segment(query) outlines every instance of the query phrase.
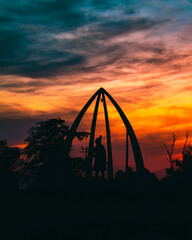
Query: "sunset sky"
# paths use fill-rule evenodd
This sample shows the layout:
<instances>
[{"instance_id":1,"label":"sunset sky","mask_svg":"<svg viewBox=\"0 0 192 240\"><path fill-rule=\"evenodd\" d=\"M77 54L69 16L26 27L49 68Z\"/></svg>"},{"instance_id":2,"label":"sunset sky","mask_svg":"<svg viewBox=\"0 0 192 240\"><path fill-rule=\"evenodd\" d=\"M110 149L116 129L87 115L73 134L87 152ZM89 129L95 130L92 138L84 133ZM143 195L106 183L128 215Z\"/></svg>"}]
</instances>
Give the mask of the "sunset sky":
<instances>
[{"instance_id":1,"label":"sunset sky","mask_svg":"<svg viewBox=\"0 0 192 240\"><path fill-rule=\"evenodd\" d=\"M192 1L182 0L163 0L159 1L151 0L142 1L138 0L9 0L0 0L0 139L7 139L10 146L25 144L24 140L27 136L27 129L32 126L38 121L54 117L61 117L70 126L88 99L101 87L105 88L118 103L126 114L134 130L139 142L143 156L145 165L150 171L157 171L169 166L165 158L166 154L164 143L171 144L172 132L177 135L175 154L180 152L185 140L185 134L187 130L192 130L192 9ZM108 107L113 147L114 162L117 166L124 164L125 146L125 131L124 126L114 108L108 101ZM96 136L102 134L105 145L105 134L103 110L100 103ZM91 121L94 105L92 105L82 122L79 129L90 130ZM131 156L130 165L134 162Z\"/></svg>"}]
</instances>

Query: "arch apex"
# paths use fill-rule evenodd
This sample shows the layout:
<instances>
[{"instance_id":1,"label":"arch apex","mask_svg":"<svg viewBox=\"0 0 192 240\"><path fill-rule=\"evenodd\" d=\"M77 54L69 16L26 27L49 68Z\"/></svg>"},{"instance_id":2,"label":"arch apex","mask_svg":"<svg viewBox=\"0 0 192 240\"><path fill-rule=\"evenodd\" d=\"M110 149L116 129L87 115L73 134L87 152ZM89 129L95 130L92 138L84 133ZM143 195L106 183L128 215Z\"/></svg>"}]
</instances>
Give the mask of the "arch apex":
<instances>
[{"instance_id":1,"label":"arch apex","mask_svg":"<svg viewBox=\"0 0 192 240\"><path fill-rule=\"evenodd\" d=\"M98 91L102 92L106 90L102 87L101 88L100 87Z\"/></svg>"}]
</instances>

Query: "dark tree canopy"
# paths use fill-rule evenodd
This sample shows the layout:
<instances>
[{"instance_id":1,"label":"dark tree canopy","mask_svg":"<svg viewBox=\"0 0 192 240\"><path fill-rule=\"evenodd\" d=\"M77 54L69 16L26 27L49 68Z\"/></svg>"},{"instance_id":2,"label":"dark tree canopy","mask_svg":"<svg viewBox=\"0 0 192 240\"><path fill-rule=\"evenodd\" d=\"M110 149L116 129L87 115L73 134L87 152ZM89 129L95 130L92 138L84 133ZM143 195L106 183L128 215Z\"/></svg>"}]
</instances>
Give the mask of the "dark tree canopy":
<instances>
[{"instance_id":1,"label":"dark tree canopy","mask_svg":"<svg viewBox=\"0 0 192 240\"><path fill-rule=\"evenodd\" d=\"M33 158L33 160L37 161L37 163L40 161L45 160L54 155L58 154L58 152L63 151L63 150L65 146L65 139L67 135L69 127L65 125L65 121L60 119L48 119L50 120L38 122L35 127L31 127L28 131L28 135L30 135L24 140L27 144L26 148L24 149L24 153L26 154L28 158Z\"/></svg>"},{"instance_id":2,"label":"dark tree canopy","mask_svg":"<svg viewBox=\"0 0 192 240\"><path fill-rule=\"evenodd\" d=\"M37 160L37 162L42 159L46 160L50 157L57 156L55 155L61 154L61 156L64 152L66 142L66 138L69 131L69 127L65 125L65 121L59 118L54 118L56 119L51 119L44 121L38 122L35 127L31 127L28 132L29 137L24 140L27 144L26 148L24 149L24 153L26 154L28 158L32 157ZM89 133L84 131L82 132L77 132L75 137L77 137L80 141L87 138L89 134Z\"/></svg>"},{"instance_id":3,"label":"dark tree canopy","mask_svg":"<svg viewBox=\"0 0 192 240\"><path fill-rule=\"evenodd\" d=\"M53 178L57 178L64 173L64 171L70 166L66 166L66 159L64 159L64 153L66 145L66 138L69 131L69 126L65 125L65 121L59 118L55 118L53 119L49 119L45 121L38 122L35 127L31 127L28 132L28 136L24 141L28 144L23 151L29 161L28 166L29 171L32 170L33 172L41 168L41 172L37 174L44 176L42 177L48 181L48 179L53 182ZM89 135L89 133L84 131L82 132L77 132L75 136L80 141L87 138Z\"/></svg>"}]
</instances>

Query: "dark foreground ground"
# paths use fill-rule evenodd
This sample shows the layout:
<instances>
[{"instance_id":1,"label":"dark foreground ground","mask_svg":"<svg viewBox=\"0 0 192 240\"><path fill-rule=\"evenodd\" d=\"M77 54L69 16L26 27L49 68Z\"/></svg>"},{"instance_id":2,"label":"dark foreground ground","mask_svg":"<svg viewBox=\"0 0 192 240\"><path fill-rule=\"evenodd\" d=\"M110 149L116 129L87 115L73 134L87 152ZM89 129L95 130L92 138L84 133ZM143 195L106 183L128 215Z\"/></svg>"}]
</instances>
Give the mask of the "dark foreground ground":
<instances>
[{"instance_id":1,"label":"dark foreground ground","mask_svg":"<svg viewBox=\"0 0 192 240\"><path fill-rule=\"evenodd\" d=\"M141 184L139 188L133 188L119 184L112 184L100 182L92 182L84 185L79 184L63 189L57 190L45 189L22 191L4 191L1 195L1 226L0 239L30 239L77 239L79 240L106 239L192 239L192 203L191 188L181 186L179 187L154 185L148 188Z\"/></svg>"}]
</instances>

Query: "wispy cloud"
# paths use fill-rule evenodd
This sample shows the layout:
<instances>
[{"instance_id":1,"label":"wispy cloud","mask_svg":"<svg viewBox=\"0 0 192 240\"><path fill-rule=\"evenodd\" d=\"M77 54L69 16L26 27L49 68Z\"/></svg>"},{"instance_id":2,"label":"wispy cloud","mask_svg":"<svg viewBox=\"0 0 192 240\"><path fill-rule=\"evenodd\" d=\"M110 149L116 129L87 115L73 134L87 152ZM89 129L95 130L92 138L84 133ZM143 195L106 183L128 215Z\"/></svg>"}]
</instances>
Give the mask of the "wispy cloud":
<instances>
[{"instance_id":1,"label":"wispy cloud","mask_svg":"<svg viewBox=\"0 0 192 240\"><path fill-rule=\"evenodd\" d=\"M1 28L1 59L0 64L1 70L1 74L5 75L10 74L34 78L40 78L44 77L49 78L64 74L69 74L81 71L85 72L90 71L97 71L99 67L115 64L117 60L125 54L130 52L130 47L125 48L120 44L114 44L110 47L101 42L108 42L112 38L126 34L142 31L146 31L160 26L164 24L165 20L160 18L156 19L146 14L144 16L134 9L133 3L131 7L132 11L130 11L125 0L119 3L115 1L102 3L94 1L64 1L56 0L54 1L36 1L33 3L29 1L18 1L11 5L3 1L4 8L1 19L3 24ZM12 16L9 18L5 17L8 15ZM135 43L127 43L131 45Z\"/></svg>"}]
</instances>

